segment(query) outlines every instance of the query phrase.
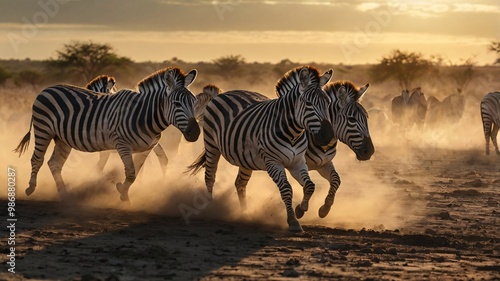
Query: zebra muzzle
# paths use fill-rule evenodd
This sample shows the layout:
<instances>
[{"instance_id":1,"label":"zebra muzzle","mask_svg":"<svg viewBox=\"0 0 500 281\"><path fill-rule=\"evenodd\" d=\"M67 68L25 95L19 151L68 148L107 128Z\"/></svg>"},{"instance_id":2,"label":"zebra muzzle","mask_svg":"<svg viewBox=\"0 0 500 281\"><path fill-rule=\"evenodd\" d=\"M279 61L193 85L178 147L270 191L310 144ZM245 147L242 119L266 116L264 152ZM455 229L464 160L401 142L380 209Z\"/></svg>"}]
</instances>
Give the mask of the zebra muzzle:
<instances>
[{"instance_id":1,"label":"zebra muzzle","mask_svg":"<svg viewBox=\"0 0 500 281\"><path fill-rule=\"evenodd\" d=\"M322 119L320 128L318 132L319 133L314 134L314 140L316 144L320 146L324 146L328 145L333 138L334 137L334 133L332 124L327 120L323 120Z\"/></svg>"},{"instance_id":2,"label":"zebra muzzle","mask_svg":"<svg viewBox=\"0 0 500 281\"><path fill-rule=\"evenodd\" d=\"M362 142L362 145L355 151L356 153L356 158L361 161L364 161L369 160L374 153L375 151L374 146L370 137L365 137Z\"/></svg>"},{"instance_id":3,"label":"zebra muzzle","mask_svg":"<svg viewBox=\"0 0 500 281\"><path fill-rule=\"evenodd\" d=\"M195 118L190 118L189 117L188 122L186 129L182 132L186 140L190 142L195 142L198 138L200 134L200 129L198 124Z\"/></svg>"}]
</instances>

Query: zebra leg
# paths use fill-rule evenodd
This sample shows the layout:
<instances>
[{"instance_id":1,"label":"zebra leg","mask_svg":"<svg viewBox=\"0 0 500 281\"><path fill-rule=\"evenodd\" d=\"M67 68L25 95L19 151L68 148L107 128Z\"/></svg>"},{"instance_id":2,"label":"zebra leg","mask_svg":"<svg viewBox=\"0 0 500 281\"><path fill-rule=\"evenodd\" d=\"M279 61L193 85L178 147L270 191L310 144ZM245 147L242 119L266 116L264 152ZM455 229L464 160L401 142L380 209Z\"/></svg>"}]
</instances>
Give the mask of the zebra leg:
<instances>
[{"instance_id":1,"label":"zebra leg","mask_svg":"<svg viewBox=\"0 0 500 281\"><path fill-rule=\"evenodd\" d=\"M315 185L310 179L306 163L302 163L295 168L289 170L292 176L300 183L303 188L303 199L301 203L295 207L295 213L298 219L302 218L304 214L308 209L309 201L315 189Z\"/></svg>"},{"instance_id":2,"label":"zebra leg","mask_svg":"<svg viewBox=\"0 0 500 281\"><path fill-rule=\"evenodd\" d=\"M497 136L499 129L499 127L493 123L492 126L493 128L491 134L491 139L495 148L496 154L499 155L500 155L500 152L498 146L497 140Z\"/></svg>"},{"instance_id":3,"label":"zebra leg","mask_svg":"<svg viewBox=\"0 0 500 281\"><path fill-rule=\"evenodd\" d=\"M61 174L62 168L68 157L72 149L71 147L66 144L62 141L56 138L55 141L55 145L53 153L51 157L48 162L48 165L56 183L57 189L61 199L63 201L67 200L69 197L66 187Z\"/></svg>"},{"instance_id":4,"label":"zebra leg","mask_svg":"<svg viewBox=\"0 0 500 281\"><path fill-rule=\"evenodd\" d=\"M215 181L216 174L218 166L218 163L221 155L220 151L215 149L213 150L206 149L206 156L205 177L205 181L208 193L208 197L211 201L213 198L213 188ZM207 147L206 144L205 147Z\"/></svg>"},{"instance_id":5,"label":"zebra leg","mask_svg":"<svg viewBox=\"0 0 500 281\"><path fill-rule=\"evenodd\" d=\"M483 120L483 127L485 139L485 151L486 155L489 155L490 153L490 149L489 144L491 136L492 123L491 121Z\"/></svg>"},{"instance_id":6,"label":"zebra leg","mask_svg":"<svg viewBox=\"0 0 500 281\"><path fill-rule=\"evenodd\" d=\"M317 169L321 176L329 181L330 185L329 191L327 197L325 198L325 202L323 206L321 206L318 212L320 218L323 218L327 216L334 202L335 196L338 189L341 183L340 177L336 171L332 162L329 163Z\"/></svg>"},{"instance_id":7,"label":"zebra leg","mask_svg":"<svg viewBox=\"0 0 500 281\"><path fill-rule=\"evenodd\" d=\"M153 149L153 150L158 158L159 161L162 169L163 175L164 177L166 174L166 172L168 164L168 158L164 150L160 144L159 142Z\"/></svg>"},{"instance_id":8,"label":"zebra leg","mask_svg":"<svg viewBox=\"0 0 500 281\"><path fill-rule=\"evenodd\" d=\"M132 152L130 148L124 145L117 145L117 149L120 156L124 165L125 171L125 175L126 177L124 183L117 183L116 186L117 189L120 194L120 199L123 201L129 201L128 192L129 188L136 178L136 172L132 156Z\"/></svg>"},{"instance_id":9,"label":"zebra leg","mask_svg":"<svg viewBox=\"0 0 500 281\"><path fill-rule=\"evenodd\" d=\"M99 153L99 160L97 163L97 170L99 171L103 171L106 164L110 156L111 152L109 151L102 151L100 152Z\"/></svg>"},{"instance_id":10,"label":"zebra leg","mask_svg":"<svg viewBox=\"0 0 500 281\"><path fill-rule=\"evenodd\" d=\"M286 208L287 216L287 222L289 226L289 230L293 232L302 232L303 230L295 215L292 205L293 191L291 186L287 179L284 167L277 163L270 161L266 161L266 170L270 176L277 185L279 189L281 196Z\"/></svg>"},{"instance_id":11,"label":"zebra leg","mask_svg":"<svg viewBox=\"0 0 500 281\"><path fill-rule=\"evenodd\" d=\"M238 175L235 182L235 186L237 191L240 204L241 207L243 211L246 211L247 207L246 200L246 188L252 174L252 170L247 169L239 167Z\"/></svg>"},{"instance_id":12,"label":"zebra leg","mask_svg":"<svg viewBox=\"0 0 500 281\"><path fill-rule=\"evenodd\" d=\"M135 154L133 158L134 159L135 167L135 174L138 175L140 171L141 171L146 159L150 153L151 149L147 151Z\"/></svg>"},{"instance_id":13,"label":"zebra leg","mask_svg":"<svg viewBox=\"0 0 500 281\"><path fill-rule=\"evenodd\" d=\"M29 196L35 191L37 184L37 175L44 161L44 156L52 138L52 137L43 138L39 135L40 133L35 129L37 129L34 125L35 146L33 154L31 160L31 164L32 168L31 175L29 183L29 187L25 191L26 195Z\"/></svg>"}]
</instances>

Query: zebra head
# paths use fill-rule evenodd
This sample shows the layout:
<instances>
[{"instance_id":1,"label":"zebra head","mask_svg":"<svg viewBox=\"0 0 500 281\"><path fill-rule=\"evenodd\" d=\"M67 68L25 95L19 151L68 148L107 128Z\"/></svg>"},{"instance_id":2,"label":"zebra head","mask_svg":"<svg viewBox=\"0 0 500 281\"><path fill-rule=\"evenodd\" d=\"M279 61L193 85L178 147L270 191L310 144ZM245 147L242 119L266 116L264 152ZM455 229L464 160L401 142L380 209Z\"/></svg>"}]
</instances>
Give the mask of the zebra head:
<instances>
[{"instance_id":1,"label":"zebra head","mask_svg":"<svg viewBox=\"0 0 500 281\"><path fill-rule=\"evenodd\" d=\"M202 120L203 118L203 112L209 102L215 97L221 93L222 93L222 90L216 86L211 84L207 84L203 89L201 94L196 95L196 100L194 108L194 113L197 120Z\"/></svg>"},{"instance_id":2,"label":"zebra head","mask_svg":"<svg viewBox=\"0 0 500 281\"><path fill-rule=\"evenodd\" d=\"M301 126L313 134L315 143L320 146L328 144L333 139L333 133L332 126L328 117L328 111L331 100L322 88L331 78L333 74L333 70L331 69L321 75L317 69L309 66L306 66L294 69L284 76L288 77L292 74L297 72L299 97L296 102L295 107L295 117ZM276 86L278 87L280 83Z\"/></svg>"},{"instance_id":3,"label":"zebra head","mask_svg":"<svg viewBox=\"0 0 500 281\"><path fill-rule=\"evenodd\" d=\"M194 107L196 99L193 93L187 88L195 79L197 75L197 71L193 69L188 74L184 74L179 68L169 68L164 73L165 88L166 90L164 102L164 112L166 120L169 124L172 124L182 132L186 140L190 142L194 142L198 139L200 132L199 127L194 115Z\"/></svg>"},{"instance_id":4,"label":"zebra head","mask_svg":"<svg viewBox=\"0 0 500 281\"><path fill-rule=\"evenodd\" d=\"M374 153L374 147L370 135L368 127L368 115L366 110L358 101L367 91L369 84L359 88L349 81L336 81L328 84L324 88L327 94L333 99L330 108L330 115L335 137L350 147L355 153L358 160L369 160Z\"/></svg>"},{"instance_id":5,"label":"zebra head","mask_svg":"<svg viewBox=\"0 0 500 281\"><path fill-rule=\"evenodd\" d=\"M116 93L117 91L116 86L115 88L116 81L114 77L106 75L102 75L98 76L92 80L86 85L86 89L96 92L108 94Z\"/></svg>"}]
</instances>

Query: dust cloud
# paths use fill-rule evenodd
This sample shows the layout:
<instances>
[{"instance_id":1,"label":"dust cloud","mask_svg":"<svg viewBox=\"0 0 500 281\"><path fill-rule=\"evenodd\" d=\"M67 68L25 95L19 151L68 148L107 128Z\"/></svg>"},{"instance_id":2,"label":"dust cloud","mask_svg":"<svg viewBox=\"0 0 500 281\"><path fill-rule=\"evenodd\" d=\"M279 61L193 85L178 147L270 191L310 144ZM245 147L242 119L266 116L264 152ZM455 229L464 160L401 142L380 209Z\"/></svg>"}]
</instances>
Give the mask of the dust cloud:
<instances>
[{"instance_id":1,"label":"dust cloud","mask_svg":"<svg viewBox=\"0 0 500 281\"><path fill-rule=\"evenodd\" d=\"M255 171L247 188L248 211L244 213L240 210L238 198L233 184L238 170L221 158L212 202L207 199L203 176L204 170L194 176L184 173L186 167L194 161L203 148L202 137L195 144L181 140L177 153L167 153L169 160L168 172L163 176L157 157L152 152L129 192L131 204L121 202L114 185L124 179L123 167L116 152L112 154L103 172L95 169L99 153L85 153L73 150L63 170L63 178L75 201L84 207L95 208L117 208L138 212L145 212L177 217L182 224L202 219L264 225L279 229L287 229L285 209L277 187L264 171ZM432 154L434 149L448 148L470 150L483 154L484 142L478 104L468 103L463 117L458 123L431 129L418 130L414 128L403 132L392 124L390 112L385 112L389 119L381 120L370 115L370 129L376 152L371 161L361 162L356 160L353 152L345 144L339 144L337 155L333 162L342 181L329 215L325 219L318 218L318 212L328 192L329 183L315 171L309 172L316 186L316 190L311 200L308 211L300 221L302 225L314 224L331 227L380 229L397 229L412 223L418 204L425 204L425 200L408 200L408 196L419 196L396 183L398 163L418 163L420 154ZM35 98L30 95L20 108L4 106L1 112L2 117L0 127L4 133L0 137L1 154L0 161L6 166L15 168L17 175L17 200L59 200L54 181L46 163L52 152L52 146L47 152L44 163L38 175L38 188L29 198L23 193L28 184L31 166L30 159L33 152L34 140L32 135L28 151L19 158L12 152L29 128L31 113L29 99ZM289 174L288 178L294 189L293 207L299 204L302 198L302 188ZM0 175L1 182L5 182L6 172ZM387 163L393 163L392 168L385 168ZM169 143L168 139L163 138L160 143ZM6 192L2 192L0 198L6 197ZM414 185L426 184L418 181ZM387 108L387 103L379 106Z\"/></svg>"}]
</instances>

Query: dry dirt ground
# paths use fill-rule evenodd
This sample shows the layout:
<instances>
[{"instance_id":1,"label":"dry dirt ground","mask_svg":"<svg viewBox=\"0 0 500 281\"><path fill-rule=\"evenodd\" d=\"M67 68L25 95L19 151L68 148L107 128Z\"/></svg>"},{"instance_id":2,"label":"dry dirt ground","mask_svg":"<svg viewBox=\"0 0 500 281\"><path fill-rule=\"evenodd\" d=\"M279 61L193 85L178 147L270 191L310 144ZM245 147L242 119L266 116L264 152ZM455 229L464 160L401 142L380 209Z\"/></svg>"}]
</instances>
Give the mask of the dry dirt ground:
<instances>
[{"instance_id":1,"label":"dry dirt ground","mask_svg":"<svg viewBox=\"0 0 500 281\"><path fill-rule=\"evenodd\" d=\"M378 146L375 159L362 163L354 161L352 154L336 163L343 182L331 214L325 220L317 219L317 210L326 191L326 183L315 177L319 199L311 204L311 209L302 222L306 232L297 234L288 233L284 224L284 211L277 189L269 193L274 201L260 200L276 206L274 211L261 206L260 214L254 213L245 218L228 215L232 212L228 206L205 206L186 220L179 211L182 202L189 206L193 192L178 193L174 204L173 197L144 200L139 192L131 193L132 206L105 204L118 198L111 184L89 194L73 189L79 203L62 204L55 194L26 198L23 194L27 179L21 180L17 190L15 243L15 274L9 273L6 266L8 250L3 250L0 260L4 268L0 274L0 280L46 279L57 280L206 280L228 279L249 280L383 280L500 280L500 158L495 155L485 156L482 149L452 150L442 148L428 149L416 148L394 151L390 146ZM210 204L231 198L237 210L236 196L228 179L227 190ZM2 218L6 218L7 202L3 194L0 203ZM249 204L256 204L258 191L252 194L249 186ZM2 245L7 245L6 228L2 227ZM47 180L44 189L55 190L54 183ZM294 201L300 201L300 189L296 189ZM87 190L100 183L95 181L86 185ZM206 204L200 194L198 205ZM114 177L110 171L104 178ZM364 173L366 180L358 180ZM29 158L24 156L25 167Z\"/></svg>"}]
</instances>

